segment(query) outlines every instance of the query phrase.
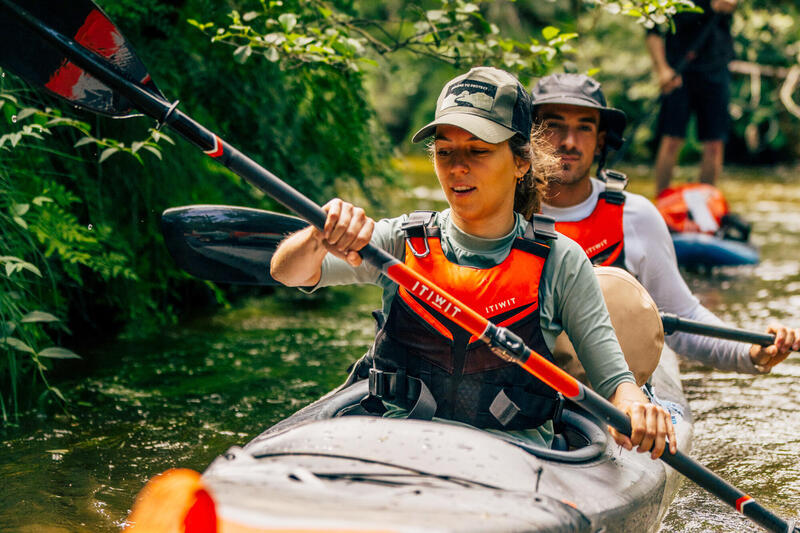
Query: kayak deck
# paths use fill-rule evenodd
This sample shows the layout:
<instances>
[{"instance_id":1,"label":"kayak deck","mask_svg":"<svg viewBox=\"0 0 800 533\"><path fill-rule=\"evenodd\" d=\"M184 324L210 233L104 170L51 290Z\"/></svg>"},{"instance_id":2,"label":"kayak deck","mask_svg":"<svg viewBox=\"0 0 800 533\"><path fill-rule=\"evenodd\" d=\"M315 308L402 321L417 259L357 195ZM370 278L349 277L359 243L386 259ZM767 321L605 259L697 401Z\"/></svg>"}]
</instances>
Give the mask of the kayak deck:
<instances>
[{"instance_id":1,"label":"kayak deck","mask_svg":"<svg viewBox=\"0 0 800 533\"><path fill-rule=\"evenodd\" d=\"M680 482L678 474L647 455L621 449L605 434L605 429L579 410L566 409L564 436L570 449L564 451L518 446L491 433L459 424L362 416L337 416L345 407L355 405L366 393L366 383L362 382L329 394L264 432L243 448L233 448L215 460L202 476L204 484L213 495L221 521L231 529L243 526L248 531L311 530L348 531L656 531ZM666 349L653 379L658 396L682 407L687 416L677 416L677 434L681 450L687 453L691 442L691 417L681 389L674 353Z\"/></svg>"}]
</instances>

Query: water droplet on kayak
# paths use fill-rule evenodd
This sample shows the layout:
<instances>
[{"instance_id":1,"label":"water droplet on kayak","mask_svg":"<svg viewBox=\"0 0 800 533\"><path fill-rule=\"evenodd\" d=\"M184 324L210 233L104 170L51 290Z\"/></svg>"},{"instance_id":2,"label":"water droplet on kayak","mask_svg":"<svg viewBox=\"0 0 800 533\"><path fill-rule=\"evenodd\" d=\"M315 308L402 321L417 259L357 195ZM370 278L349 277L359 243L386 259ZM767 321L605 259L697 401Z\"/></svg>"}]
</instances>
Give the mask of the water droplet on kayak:
<instances>
[{"instance_id":1,"label":"water droplet on kayak","mask_svg":"<svg viewBox=\"0 0 800 533\"><path fill-rule=\"evenodd\" d=\"M14 114L11 118L12 123L16 123L17 121L17 116L15 115Z\"/></svg>"}]
</instances>

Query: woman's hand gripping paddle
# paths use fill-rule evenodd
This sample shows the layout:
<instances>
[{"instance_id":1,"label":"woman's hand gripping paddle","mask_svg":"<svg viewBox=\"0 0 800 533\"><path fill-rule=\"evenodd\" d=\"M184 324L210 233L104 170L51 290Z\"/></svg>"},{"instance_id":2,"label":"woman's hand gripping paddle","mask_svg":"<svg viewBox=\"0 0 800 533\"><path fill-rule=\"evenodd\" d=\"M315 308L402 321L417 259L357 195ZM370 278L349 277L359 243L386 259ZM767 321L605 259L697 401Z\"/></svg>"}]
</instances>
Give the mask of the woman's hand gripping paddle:
<instances>
[{"instance_id":1,"label":"woman's hand gripping paddle","mask_svg":"<svg viewBox=\"0 0 800 533\"><path fill-rule=\"evenodd\" d=\"M158 94L153 92L118 65L77 43L77 35L64 35L54 29L51 18L58 13L48 8L53 3L41 0L24 2L26 6L37 11L38 18L12 0L0 0L0 20L5 22L4 31L12 33L15 47L0 47L0 64L24 77L28 70L19 67L13 56L21 49L33 44L24 40L45 40L84 75L91 74L120 97L126 98L140 111L171 127L212 157L318 228L323 228L327 216L319 206L180 111ZM480 337L499 357L517 364L626 435L630 435L630 419L603 398L530 349L510 331L498 327L384 251L369 245L360 251L362 258L380 269L383 273L416 296L439 306L445 314L466 330ZM662 460L766 529L776 532L800 532L799 528L775 515L738 489L729 484L683 453L664 453ZM28 77L27 81L47 87L42 77ZM90 14L103 17L107 24L114 25L98 10L90 10ZM85 0L69 3L70 7L90 4ZM44 56L35 58L36 62L54 59L43 52ZM91 35L95 24L86 29Z\"/></svg>"}]
</instances>

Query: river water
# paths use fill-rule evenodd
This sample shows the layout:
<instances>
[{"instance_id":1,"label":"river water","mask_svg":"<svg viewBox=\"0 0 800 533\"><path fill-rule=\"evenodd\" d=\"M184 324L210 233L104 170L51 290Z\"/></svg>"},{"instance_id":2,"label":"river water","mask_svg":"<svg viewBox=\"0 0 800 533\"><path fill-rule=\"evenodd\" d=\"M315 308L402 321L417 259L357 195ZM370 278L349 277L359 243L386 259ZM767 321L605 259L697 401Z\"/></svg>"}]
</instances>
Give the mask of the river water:
<instances>
[{"instance_id":1,"label":"river water","mask_svg":"<svg viewBox=\"0 0 800 533\"><path fill-rule=\"evenodd\" d=\"M243 307L167 330L156 338L117 342L97 349L95 367L81 369L82 378L60 385L71 402L69 414L46 418L30 416L17 428L0 431L0 480L0 530L24 532L116 532L121 528L135 496L149 478L173 466L202 470L213 458L233 445L241 445L264 429L340 383L350 362L368 347L374 330L368 312L379 305L379 291L371 289L326 289L322 298L311 298L291 289L280 289L270 296L250 299ZM783 517L800 517L800 355L794 354L769 375L756 377L719 372L693 364L683 364L683 383L696 419L694 457ZM800 325L800 184L793 169L730 170L722 186L734 210L753 222L753 240L760 248L763 260L759 266L685 275L692 289L706 306L731 323L760 331L773 319ZM662 531L752 531L758 529L691 483L685 481L663 525ZM427 169L408 192L420 208L442 206ZM633 169L631 190L650 195L652 185L643 178L645 169Z\"/></svg>"}]
</instances>

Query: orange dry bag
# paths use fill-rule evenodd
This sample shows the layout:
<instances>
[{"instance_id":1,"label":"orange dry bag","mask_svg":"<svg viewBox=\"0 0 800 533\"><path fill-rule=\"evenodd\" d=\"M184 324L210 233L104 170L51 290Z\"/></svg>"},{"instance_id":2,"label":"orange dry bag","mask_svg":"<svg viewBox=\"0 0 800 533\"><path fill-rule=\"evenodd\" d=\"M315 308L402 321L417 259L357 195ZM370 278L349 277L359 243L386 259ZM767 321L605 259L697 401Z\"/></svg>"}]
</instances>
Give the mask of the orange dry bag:
<instances>
[{"instance_id":1,"label":"orange dry bag","mask_svg":"<svg viewBox=\"0 0 800 533\"><path fill-rule=\"evenodd\" d=\"M676 233L688 232L714 234L718 232L723 223L723 219L729 212L728 206L720 190L709 184L690 183L669 188L661 192L656 199L655 203L657 208L665 220L670 231Z\"/></svg>"}]
</instances>

